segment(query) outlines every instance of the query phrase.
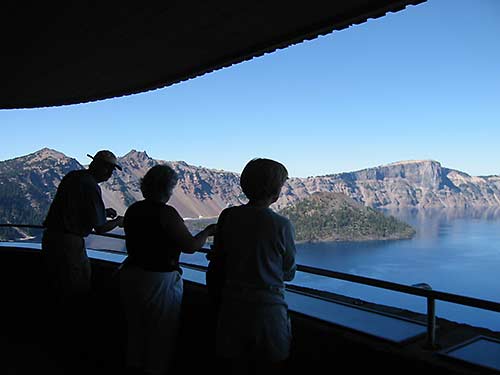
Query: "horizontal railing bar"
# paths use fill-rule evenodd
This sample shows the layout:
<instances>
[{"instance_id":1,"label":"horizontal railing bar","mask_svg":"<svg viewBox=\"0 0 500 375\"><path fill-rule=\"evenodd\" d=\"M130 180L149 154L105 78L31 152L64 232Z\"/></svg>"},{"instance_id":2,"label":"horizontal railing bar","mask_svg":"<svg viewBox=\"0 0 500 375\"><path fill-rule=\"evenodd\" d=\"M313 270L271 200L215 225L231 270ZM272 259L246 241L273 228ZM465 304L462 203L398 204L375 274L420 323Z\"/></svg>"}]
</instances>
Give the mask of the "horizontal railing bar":
<instances>
[{"instance_id":1,"label":"horizontal railing bar","mask_svg":"<svg viewBox=\"0 0 500 375\"><path fill-rule=\"evenodd\" d=\"M0 223L0 227L8 227L25 228L44 229L46 228L42 225L28 224L9 224L11 223L6 224L2 223L1 225ZM111 233L98 233L93 230L90 234L95 235L107 237L120 239L125 240L125 236L123 235Z\"/></svg>"},{"instance_id":2,"label":"horizontal railing bar","mask_svg":"<svg viewBox=\"0 0 500 375\"><path fill-rule=\"evenodd\" d=\"M298 271L357 283L414 295L450 302L493 311L500 312L500 303L492 301L471 297L463 296L451 293L425 289L417 287L356 275L313 267L298 264L297 269ZM40 225L20 224L0 224L0 227L22 227L43 229L44 227ZM94 231L90 234L121 239L125 240L125 236L111 233L105 233L99 234ZM206 271L206 267L181 262L181 265L200 270ZM97 251L110 252L127 255L126 253L114 250L98 250ZM203 248L197 251L203 253L208 253L211 249Z\"/></svg>"},{"instance_id":3,"label":"horizontal railing bar","mask_svg":"<svg viewBox=\"0 0 500 375\"><path fill-rule=\"evenodd\" d=\"M41 225L29 224L8 224L0 223L0 227L11 227L28 228L41 229L45 229L45 227ZM123 235L112 233L98 233L93 231L89 234L93 235L106 237L124 240L127 238ZM105 249L91 249L97 251L113 253L120 254L126 254L126 252L121 251L117 250ZM208 253L209 249L203 248L196 251L203 253Z\"/></svg>"},{"instance_id":4,"label":"horizontal railing bar","mask_svg":"<svg viewBox=\"0 0 500 375\"><path fill-rule=\"evenodd\" d=\"M489 310L493 311L500 312L500 303L476 298L458 295L450 293L423 289L416 287L366 277L339 272L326 270L308 266L298 265L296 270L303 272L358 283L409 294L451 302ZM182 266L201 271L206 271L207 266L195 265L190 263L180 262ZM289 284L293 286L294 284Z\"/></svg>"},{"instance_id":5,"label":"horizontal railing bar","mask_svg":"<svg viewBox=\"0 0 500 375\"><path fill-rule=\"evenodd\" d=\"M193 269L198 271L202 271L206 272L207 270L207 266L200 265L189 263L183 262L179 262L179 265L188 268Z\"/></svg>"},{"instance_id":6,"label":"horizontal railing bar","mask_svg":"<svg viewBox=\"0 0 500 375\"><path fill-rule=\"evenodd\" d=\"M28 228L41 229L45 229L45 227L41 225L27 224L0 224L0 227L11 227ZM116 234L112 233L104 233L100 234L92 230L91 234L94 235L107 237L125 240L125 236L123 235ZM121 255L126 255L126 252L121 251L117 250L107 249L100 249L90 248L90 250L106 253L116 254Z\"/></svg>"},{"instance_id":7,"label":"horizontal railing bar","mask_svg":"<svg viewBox=\"0 0 500 375\"><path fill-rule=\"evenodd\" d=\"M465 305L482 308L493 311L500 312L500 303L492 301L480 299L472 297L463 296L451 293L424 289L421 288L367 277L344 273L336 271L327 270L309 266L299 265L298 264L297 269L299 271L331 278L340 279L344 280L391 290L414 295Z\"/></svg>"}]
</instances>

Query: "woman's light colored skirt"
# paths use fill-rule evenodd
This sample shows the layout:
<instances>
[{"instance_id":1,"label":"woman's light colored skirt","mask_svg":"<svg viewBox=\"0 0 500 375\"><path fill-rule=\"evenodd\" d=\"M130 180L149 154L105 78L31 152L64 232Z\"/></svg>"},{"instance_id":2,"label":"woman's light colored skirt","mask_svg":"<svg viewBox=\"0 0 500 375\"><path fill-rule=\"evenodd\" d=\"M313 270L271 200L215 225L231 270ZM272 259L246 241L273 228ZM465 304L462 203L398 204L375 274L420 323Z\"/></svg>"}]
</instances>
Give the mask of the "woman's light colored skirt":
<instances>
[{"instance_id":1,"label":"woman's light colored skirt","mask_svg":"<svg viewBox=\"0 0 500 375\"><path fill-rule=\"evenodd\" d=\"M177 343L183 290L183 281L181 275L178 271L166 272L155 272L145 271L141 268L127 265L120 272L120 296L124 308L127 325L127 366L138 368L153 374L162 374L166 372L173 358L175 348Z\"/></svg>"}]
</instances>

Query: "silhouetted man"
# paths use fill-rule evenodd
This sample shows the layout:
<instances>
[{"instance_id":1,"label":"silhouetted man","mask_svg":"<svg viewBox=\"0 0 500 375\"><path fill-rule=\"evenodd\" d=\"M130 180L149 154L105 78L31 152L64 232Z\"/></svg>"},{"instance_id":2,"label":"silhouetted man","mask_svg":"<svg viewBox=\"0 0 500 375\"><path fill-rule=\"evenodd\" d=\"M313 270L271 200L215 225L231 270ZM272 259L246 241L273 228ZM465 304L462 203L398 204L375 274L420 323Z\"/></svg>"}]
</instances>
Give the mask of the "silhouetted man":
<instances>
[{"instance_id":1,"label":"silhouetted man","mask_svg":"<svg viewBox=\"0 0 500 375\"><path fill-rule=\"evenodd\" d=\"M76 297L87 295L91 288L91 267L86 251L84 238L90 234L93 229L98 233L105 233L119 226L123 226L123 216L117 216L116 210L109 208L105 209L101 194L101 190L98 184L108 180L115 169L121 169L114 154L106 149L96 153L94 157L87 155L93 159L88 169L71 171L62 179L44 222L45 229L42 240L42 254L46 261L50 285L56 297L64 301Z\"/></svg>"},{"instance_id":2,"label":"silhouetted man","mask_svg":"<svg viewBox=\"0 0 500 375\"><path fill-rule=\"evenodd\" d=\"M48 307L47 342L56 351L57 355L68 367L69 373L86 373L90 357L89 350L97 343L93 342L95 317L91 288L91 265L86 253L85 238L94 230L98 233L104 233L123 225L123 216L118 216L115 210L111 208L105 209L99 184L109 179L115 169L121 169L114 154L106 149L96 153L91 162L88 169L71 171L62 179L44 222L45 228L42 239L42 254L47 267L47 273L52 299Z\"/></svg>"}]
</instances>

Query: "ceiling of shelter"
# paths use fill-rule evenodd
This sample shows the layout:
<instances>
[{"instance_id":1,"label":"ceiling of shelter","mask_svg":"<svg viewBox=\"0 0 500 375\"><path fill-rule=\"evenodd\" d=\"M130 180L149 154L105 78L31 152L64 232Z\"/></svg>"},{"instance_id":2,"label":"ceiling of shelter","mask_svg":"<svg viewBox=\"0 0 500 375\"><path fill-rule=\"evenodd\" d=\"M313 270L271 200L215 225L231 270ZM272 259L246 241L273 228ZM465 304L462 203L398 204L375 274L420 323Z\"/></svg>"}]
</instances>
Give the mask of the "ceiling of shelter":
<instances>
[{"instance_id":1,"label":"ceiling of shelter","mask_svg":"<svg viewBox=\"0 0 500 375\"><path fill-rule=\"evenodd\" d=\"M160 88L297 43L374 18L421 3L426 0L363 0L294 2L286 1L194 1L132 2L93 1L35 2L31 6L18 2L8 2L2 5L0 28L2 43L2 56L0 64L0 109L31 108L81 103L137 93Z\"/></svg>"}]
</instances>

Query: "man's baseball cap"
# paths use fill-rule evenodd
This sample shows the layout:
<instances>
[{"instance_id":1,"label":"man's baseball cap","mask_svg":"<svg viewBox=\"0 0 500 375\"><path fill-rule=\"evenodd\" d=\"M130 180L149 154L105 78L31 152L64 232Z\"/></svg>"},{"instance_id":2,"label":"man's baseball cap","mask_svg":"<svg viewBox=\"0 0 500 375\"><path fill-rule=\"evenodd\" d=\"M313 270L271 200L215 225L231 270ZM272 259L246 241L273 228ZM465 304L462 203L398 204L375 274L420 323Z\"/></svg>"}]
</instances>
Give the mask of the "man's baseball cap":
<instances>
[{"instance_id":1,"label":"man's baseball cap","mask_svg":"<svg viewBox=\"0 0 500 375\"><path fill-rule=\"evenodd\" d=\"M111 151L107 150L102 150L97 152L93 157L89 154L86 155L95 161L101 161L114 165L114 167L120 170L121 172L122 168L118 163L116 157Z\"/></svg>"}]
</instances>

